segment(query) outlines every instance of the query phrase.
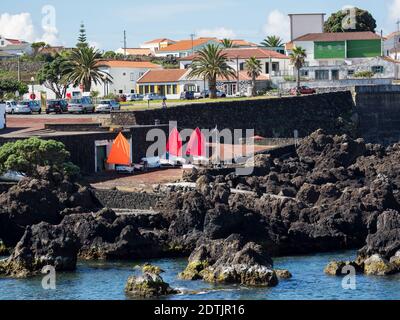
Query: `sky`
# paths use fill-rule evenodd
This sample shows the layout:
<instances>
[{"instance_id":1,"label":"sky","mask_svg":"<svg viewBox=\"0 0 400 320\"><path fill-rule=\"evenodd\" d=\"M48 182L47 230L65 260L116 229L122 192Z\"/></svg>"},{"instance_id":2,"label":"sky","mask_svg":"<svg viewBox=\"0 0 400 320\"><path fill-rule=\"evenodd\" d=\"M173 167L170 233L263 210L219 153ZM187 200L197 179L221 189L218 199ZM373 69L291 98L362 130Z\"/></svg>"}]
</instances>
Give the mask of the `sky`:
<instances>
[{"instance_id":1,"label":"sky","mask_svg":"<svg viewBox=\"0 0 400 320\"><path fill-rule=\"evenodd\" d=\"M370 11L377 21L377 31L383 30L384 34L397 30L396 22L400 19L400 0L282 0L278 1L262 0L153 0L149 1L127 0L100 1L96 0L1 0L0 15L0 36L21 39L31 42L36 41L44 41L53 45L75 46L80 24L83 20L86 27L89 44L101 50L114 50L123 46L123 30L127 31L127 47L137 47L143 42L157 38L169 38L174 40L189 39L191 34L198 36L215 36L221 38L244 39L258 43L268 35L278 35L289 41L289 30L288 13L322 13L330 14L339 10L346 6L356 6Z\"/></svg>"}]
</instances>

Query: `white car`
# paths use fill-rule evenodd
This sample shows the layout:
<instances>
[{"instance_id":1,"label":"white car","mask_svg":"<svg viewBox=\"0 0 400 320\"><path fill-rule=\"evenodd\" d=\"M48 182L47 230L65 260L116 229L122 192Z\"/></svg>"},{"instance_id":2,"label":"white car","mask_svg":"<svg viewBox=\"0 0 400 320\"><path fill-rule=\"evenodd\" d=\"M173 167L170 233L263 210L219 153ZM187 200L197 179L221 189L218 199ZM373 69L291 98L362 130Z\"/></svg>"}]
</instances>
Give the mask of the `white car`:
<instances>
[{"instance_id":1,"label":"white car","mask_svg":"<svg viewBox=\"0 0 400 320\"><path fill-rule=\"evenodd\" d=\"M68 113L92 113L95 111L95 107L90 97L83 97L79 99L71 99L68 105Z\"/></svg>"},{"instance_id":2,"label":"white car","mask_svg":"<svg viewBox=\"0 0 400 320\"><path fill-rule=\"evenodd\" d=\"M0 129L2 129L6 128L6 105L1 100L0 102Z\"/></svg>"},{"instance_id":3,"label":"white car","mask_svg":"<svg viewBox=\"0 0 400 320\"><path fill-rule=\"evenodd\" d=\"M126 96L126 101L130 102L133 101L143 101L144 97L143 95L139 94L129 94L127 95Z\"/></svg>"},{"instance_id":4,"label":"white car","mask_svg":"<svg viewBox=\"0 0 400 320\"><path fill-rule=\"evenodd\" d=\"M112 111L118 111L121 109L120 105L117 101L113 100L100 100L98 104L95 109L96 113L109 113Z\"/></svg>"},{"instance_id":5,"label":"white car","mask_svg":"<svg viewBox=\"0 0 400 320\"><path fill-rule=\"evenodd\" d=\"M167 98L165 96L153 93L148 93L150 94L146 94L143 99L145 101L146 101L163 100Z\"/></svg>"},{"instance_id":6,"label":"white car","mask_svg":"<svg viewBox=\"0 0 400 320\"><path fill-rule=\"evenodd\" d=\"M26 104L19 102L18 103L15 101L6 101L6 113L11 114L32 114L32 111L29 105L30 104Z\"/></svg>"}]
</instances>

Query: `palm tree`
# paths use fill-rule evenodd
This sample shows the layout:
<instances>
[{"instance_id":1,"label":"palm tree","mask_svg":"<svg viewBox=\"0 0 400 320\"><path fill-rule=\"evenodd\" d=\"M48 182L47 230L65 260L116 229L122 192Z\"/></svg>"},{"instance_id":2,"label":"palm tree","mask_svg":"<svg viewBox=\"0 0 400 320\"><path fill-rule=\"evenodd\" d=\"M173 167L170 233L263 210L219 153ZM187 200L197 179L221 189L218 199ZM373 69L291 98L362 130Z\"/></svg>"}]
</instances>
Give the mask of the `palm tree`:
<instances>
[{"instance_id":1,"label":"palm tree","mask_svg":"<svg viewBox=\"0 0 400 320\"><path fill-rule=\"evenodd\" d=\"M282 47L283 45L283 40L278 36L268 36L268 37L264 39L261 43L261 46L274 48L278 47Z\"/></svg>"},{"instance_id":2,"label":"palm tree","mask_svg":"<svg viewBox=\"0 0 400 320\"><path fill-rule=\"evenodd\" d=\"M197 52L197 54L193 61L191 68L192 69L189 74L189 78L199 77L208 80L209 84L210 94L210 98L216 98L216 92L217 90L216 85L217 81L217 77L223 77L227 79L230 77L237 77L234 69L228 65L227 61L228 61L227 55L223 53L223 49L218 45L213 44L209 44Z\"/></svg>"},{"instance_id":3,"label":"palm tree","mask_svg":"<svg viewBox=\"0 0 400 320\"><path fill-rule=\"evenodd\" d=\"M225 38L221 40L221 43L224 48L233 48L234 44L233 46L233 41L229 39Z\"/></svg>"},{"instance_id":4,"label":"palm tree","mask_svg":"<svg viewBox=\"0 0 400 320\"><path fill-rule=\"evenodd\" d=\"M297 89L298 93L300 89L300 69L304 66L305 62L305 58L307 57L306 50L301 47L294 47L289 57L291 62L294 66L297 72Z\"/></svg>"},{"instance_id":5,"label":"palm tree","mask_svg":"<svg viewBox=\"0 0 400 320\"><path fill-rule=\"evenodd\" d=\"M76 86L82 84L84 92L90 92L91 88L92 82L96 84L103 82L112 82L112 76L106 72L101 70L99 62L100 62L102 57L101 53L97 50L93 48L87 47L82 47L74 49L68 56L68 59L64 66L66 78Z\"/></svg>"},{"instance_id":6,"label":"palm tree","mask_svg":"<svg viewBox=\"0 0 400 320\"><path fill-rule=\"evenodd\" d=\"M262 65L260 60L256 59L256 57L251 57L246 61L245 65L247 72L248 76L252 78L252 95L256 97L256 79L261 75L262 71Z\"/></svg>"}]
</instances>

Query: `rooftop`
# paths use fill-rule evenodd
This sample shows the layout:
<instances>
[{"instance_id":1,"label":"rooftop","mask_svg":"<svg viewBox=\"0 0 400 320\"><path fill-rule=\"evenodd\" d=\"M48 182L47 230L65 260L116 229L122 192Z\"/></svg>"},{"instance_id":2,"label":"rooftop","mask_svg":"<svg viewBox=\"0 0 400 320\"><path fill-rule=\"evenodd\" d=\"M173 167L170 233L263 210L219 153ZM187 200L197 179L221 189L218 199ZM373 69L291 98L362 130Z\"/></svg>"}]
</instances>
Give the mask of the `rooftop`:
<instances>
[{"instance_id":1,"label":"rooftop","mask_svg":"<svg viewBox=\"0 0 400 320\"><path fill-rule=\"evenodd\" d=\"M311 33L298 37L292 41L336 41L357 40L377 40L382 38L379 35L373 32L341 32L337 33Z\"/></svg>"},{"instance_id":2,"label":"rooftop","mask_svg":"<svg viewBox=\"0 0 400 320\"><path fill-rule=\"evenodd\" d=\"M288 57L278 52L259 47L252 48L236 48L224 49L223 52L227 57L229 59L237 59L235 58L244 59L248 59L252 57L259 59L267 58L282 59L288 59ZM181 58L181 60L186 61L191 61L198 56L195 54L184 58Z\"/></svg>"},{"instance_id":3,"label":"rooftop","mask_svg":"<svg viewBox=\"0 0 400 320\"><path fill-rule=\"evenodd\" d=\"M108 67L113 68L134 68L153 69L157 69L161 68L161 66L150 62L145 61L141 61L113 60L102 60L99 64L99 65Z\"/></svg>"},{"instance_id":4,"label":"rooftop","mask_svg":"<svg viewBox=\"0 0 400 320\"><path fill-rule=\"evenodd\" d=\"M144 74L137 82L138 83L165 83L176 82L180 80L188 71L189 70L184 69L166 69L164 70L151 70Z\"/></svg>"},{"instance_id":5,"label":"rooftop","mask_svg":"<svg viewBox=\"0 0 400 320\"><path fill-rule=\"evenodd\" d=\"M144 43L145 44L156 44L164 42L168 42L175 43L176 41L166 38L160 38L152 40L151 40Z\"/></svg>"},{"instance_id":6,"label":"rooftop","mask_svg":"<svg viewBox=\"0 0 400 320\"><path fill-rule=\"evenodd\" d=\"M216 38L197 38L199 39L189 40L182 40L168 46L169 47L162 48L158 51L161 52L165 52L180 51L189 50L196 47L203 45L213 40L217 42L220 41Z\"/></svg>"},{"instance_id":7,"label":"rooftop","mask_svg":"<svg viewBox=\"0 0 400 320\"><path fill-rule=\"evenodd\" d=\"M151 50L147 48L126 48L126 53L128 55L144 55L148 56L153 54ZM117 51L121 51L121 52L125 50L124 48L122 48Z\"/></svg>"}]
</instances>

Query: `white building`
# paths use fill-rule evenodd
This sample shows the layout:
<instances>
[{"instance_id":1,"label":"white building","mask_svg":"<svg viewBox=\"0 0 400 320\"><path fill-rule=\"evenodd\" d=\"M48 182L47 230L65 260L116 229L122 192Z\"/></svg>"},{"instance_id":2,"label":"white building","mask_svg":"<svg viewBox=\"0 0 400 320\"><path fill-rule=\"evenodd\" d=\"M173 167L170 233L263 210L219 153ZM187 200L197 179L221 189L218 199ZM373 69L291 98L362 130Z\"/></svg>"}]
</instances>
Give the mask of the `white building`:
<instances>
[{"instance_id":1,"label":"white building","mask_svg":"<svg viewBox=\"0 0 400 320\"><path fill-rule=\"evenodd\" d=\"M385 55L392 58L396 60L400 60L400 32L393 32L385 37L384 40L384 48L383 50Z\"/></svg>"},{"instance_id":2,"label":"white building","mask_svg":"<svg viewBox=\"0 0 400 320\"><path fill-rule=\"evenodd\" d=\"M290 22L290 27L291 41L299 37L309 33L322 33L324 26L325 13L305 13L301 14L289 14Z\"/></svg>"},{"instance_id":3,"label":"white building","mask_svg":"<svg viewBox=\"0 0 400 320\"><path fill-rule=\"evenodd\" d=\"M17 55L27 54L31 54L33 50L30 43L20 40L6 38L0 35L0 53L2 57L11 57Z\"/></svg>"},{"instance_id":4,"label":"white building","mask_svg":"<svg viewBox=\"0 0 400 320\"><path fill-rule=\"evenodd\" d=\"M160 39L156 39L149 41L146 42L141 45L140 48L145 49L149 49L154 53L155 53L161 49L165 48L171 45L176 43L176 41L170 39L164 38L158 38Z\"/></svg>"},{"instance_id":5,"label":"white building","mask_svg":"<svg viewBox=\"0 0 400 320\"><path fill-rule=\"evenodd\" d=\"M220 41L216 38L197 38L199 39L187 40L182 40L163 48L161 48L156 52L156 56L161 57L166 57L170 56L178 58L182 58L191 55L197 51L200 50L209 44L220 45Z\"/></svg>"},{"instance_id":6,"label":"white building","mask_svg":"<svg viewBox=\"0 0 400 320\"><path fill-rule=\"evenodd\" d=\"M137 80L147 72L147 71L155 69L161 69L161 66L150 62L124 61L109 60L101 61L101 70L109 73L112 77L112 83L93 84L92 91L98 91L103 96L110 94L119 94L132 93L136 92L136 86Z\"/></svg>"},{"instance_id":7,"label":"white building","mask_svg":"<svg viewBox=\"0 0 400 320\"><path fill-rule=\"evenodd\" d=\"M223 52L228 59L228 65L232 67L237 73L236 79L219 79L218 87L228 95L234 95L239 92L246 94L251 84L250 79L247 74L245 66L246 62L249 58L255 57L261 62L262 72L257 82L257 89L263 90L275 83L283 81L283 77L293 75L293 69L287 56L277 52L260 47L255 47L251 48L236 48L224 49ZM191 65L197 54L186 57L180 59L180 69L188 69Z\"/></svg>"},{"instance_id":8,"label":"white building","mask_svg":"<svg viewBox=\"0 0 400 320\"><path fill-rule=\"evenodd\" d=\"M154 52L150 49L146 48L120 48L116 50L115 49L115 53L130 56L128 55L135 56L154 56Z\"/></svg>"}]
</instances>

